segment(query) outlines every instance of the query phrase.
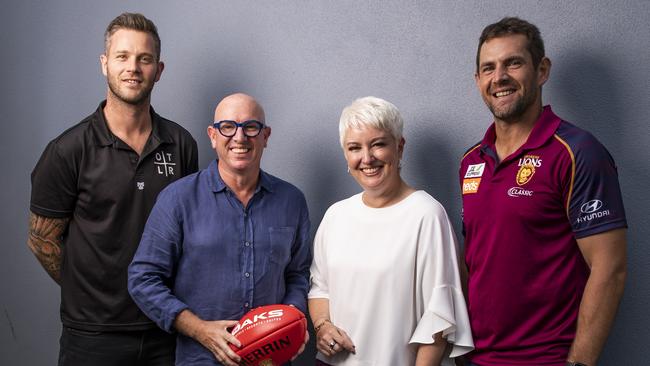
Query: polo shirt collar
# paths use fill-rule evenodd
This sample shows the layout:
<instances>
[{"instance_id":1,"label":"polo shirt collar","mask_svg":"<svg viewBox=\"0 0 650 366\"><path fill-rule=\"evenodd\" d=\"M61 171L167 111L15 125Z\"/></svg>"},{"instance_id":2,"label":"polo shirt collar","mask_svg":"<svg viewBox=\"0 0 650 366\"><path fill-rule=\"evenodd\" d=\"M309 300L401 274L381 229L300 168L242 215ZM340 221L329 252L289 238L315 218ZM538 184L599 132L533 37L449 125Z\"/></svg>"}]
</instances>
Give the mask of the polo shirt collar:
<instances>
[{"instance_id":1,"label":"polo shirt collar","mask_svg":"<svg viewBox=\"0 0 650 366\"><path fill-rule=\"evenodd\" d=\"M552 110L550 105L543 106L543 110L539 117L526 141L513 156L517 155L522 151L535 149L541 146L552 137L560 124L561 120ZM494 149L493 147L496 139L495 124L494 122L487 131L481 143L481 151L485 151L485 149Z\"/></svg>"},{"instance_id":2,"label":"polo shirt collar","mask_svg":"<svg viewBox=\"0 0 650 366\"><path fill-rule=\"evenodd\" d=\"M210 185L215 193L223 191L229 187L224 183L221 177L218 170L218 159L214 159L209 165L207 169L209 180ZM260 178L258 184L256 188L255 193L259 192L262 189L269 192L273 192L273 180L271 176L262 170L260 168Z\"/></svg>"},{"instance_id":3,"label":"polo shirt collar","mask_svg":"<svg viewBox=\"0 0 650 366\"><path fill-rule=\"evenodd\" d=\"M99 104L97 109L93 115L93 119L91 125L98 144L101 146L109 146L114 144L117 139L114 134L110 130L104 117L103 110L106 104L106 99ZM152 123L152 127L151 138L158 143L173 143L172 136L162 121L162 117L157 114L150 105L150 112Z\"/></svg>"}]
</instances>

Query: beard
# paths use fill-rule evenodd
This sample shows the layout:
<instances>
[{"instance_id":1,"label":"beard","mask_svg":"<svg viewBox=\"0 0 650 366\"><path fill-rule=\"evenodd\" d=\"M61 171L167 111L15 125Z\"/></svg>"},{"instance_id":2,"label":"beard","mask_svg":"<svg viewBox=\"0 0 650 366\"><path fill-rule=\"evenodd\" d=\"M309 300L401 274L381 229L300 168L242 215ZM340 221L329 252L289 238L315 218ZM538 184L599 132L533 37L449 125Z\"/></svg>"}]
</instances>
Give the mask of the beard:
<instances>
[{"instance_id":1,"label":"beard","mask_svg":"<svg viewBox=\"0 0 650 366\"><path fill-rule=\"evenodd\" d=\"M109 90L115 97L125 103L132 105L141 105L148 101L150 96L153 89L153 84L154 83L150 84L143 82L142 87L138 92L134 94L126 91L121 90L118 84L119 80L115 81L116 79L110 77L110 74L107 78Z\"/></svg>"},{"instance_id":2,"label":"beard","mask_svg":"<svg viewBox=\"0 0 650 366\"><path fill-rule=\"evenodd\" d=\"M534 88L532 89L527 89L531 91L518 98L513 104L498 107L486 99L485 102L495 118L504 121L515 121L525 114L528 110L535 102L537 95Z\"/></svg>"}]
</instances>

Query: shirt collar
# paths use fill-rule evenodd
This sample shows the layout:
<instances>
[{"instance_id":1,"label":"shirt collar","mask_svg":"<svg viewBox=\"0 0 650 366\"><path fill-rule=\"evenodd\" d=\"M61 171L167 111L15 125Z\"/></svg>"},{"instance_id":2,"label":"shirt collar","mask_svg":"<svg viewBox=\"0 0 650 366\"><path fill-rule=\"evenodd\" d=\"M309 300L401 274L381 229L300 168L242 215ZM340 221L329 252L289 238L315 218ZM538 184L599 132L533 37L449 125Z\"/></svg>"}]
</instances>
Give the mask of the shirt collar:
<instances>
[{"instance_id":1,"label":"shirt collar","mask_svg":"<svg viewBox=\"0 0 650 366\"><path fill-rule=\"evenodd\" d=\"M224 183L221 177L218 170L218 159L214 159L209 165L207 169L210 185L215 193L223 191L229 187ZM260 178L257 185L255 192L256 193L263 189L269 192L273 192L273 188L274 184L272 177L264 171L260 169Z\"/></svg>"},{"instance_id":2,"label":"shirt collar","mask_svg":"<svg viewBox=\"0 0 650 366\"><path fill-rule=\"evenodd\" d=\"M93 116L94 117L91 124L98 145L103 146L109 146L115 143L117 139L110 130L106 122L103 110L106 104L106 99L99 104L99 105ZM157 114L150 105L150 112L152 123L152 128L151 137L155 142L164 143L173 143L172 136L164 123L162 123L163 118Z\"/></svg>"},{"instance_id":3,"label":"shirt collar","mask_svg":"<svg viewBox=\"0 0 650 366\"><path fill-rule=\"evenodd\" d=\"M539 117L526 141L518 151L520 152L537 148L541 146L552 137L560 124L561 120L552 110L550 105L543 106L543 110ZM487 148L493 149L496 138L495 125L493 122L486 132L481 144L481 149L483 152Z\"/></svg>"}]
</instances>

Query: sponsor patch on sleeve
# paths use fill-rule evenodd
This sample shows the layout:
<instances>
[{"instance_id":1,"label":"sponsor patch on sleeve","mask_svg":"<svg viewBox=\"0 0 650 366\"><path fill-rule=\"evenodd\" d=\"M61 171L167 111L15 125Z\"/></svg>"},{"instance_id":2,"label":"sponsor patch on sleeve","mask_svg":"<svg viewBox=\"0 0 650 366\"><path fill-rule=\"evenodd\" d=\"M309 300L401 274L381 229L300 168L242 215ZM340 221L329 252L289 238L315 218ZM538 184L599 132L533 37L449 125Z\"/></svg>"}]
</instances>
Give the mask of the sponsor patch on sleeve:
<instances>
[{"instance_id":1,"label":"sponsor patch on sleeve","mask_svg":"<svg viewBox=\"0 0 650 366\"><path fill-rule=\"evenodd\" d=\"M466 194L477 193L481 179L482 178L472 178L468 179L464 179L463 181L462 188L462 194L464 195Z\"/></svg>"}]
</instances>

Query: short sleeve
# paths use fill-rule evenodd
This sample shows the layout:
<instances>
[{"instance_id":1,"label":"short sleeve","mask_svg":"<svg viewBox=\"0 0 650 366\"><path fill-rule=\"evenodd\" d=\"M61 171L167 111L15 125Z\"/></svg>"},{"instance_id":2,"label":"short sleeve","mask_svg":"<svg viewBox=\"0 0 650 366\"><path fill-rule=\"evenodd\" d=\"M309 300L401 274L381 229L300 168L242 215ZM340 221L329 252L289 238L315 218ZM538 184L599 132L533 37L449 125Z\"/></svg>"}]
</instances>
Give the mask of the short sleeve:
<instances>
[{"instance_id":1,"label":"short sleeve","mask_svg":"<svg viewBox=\"0 0 650 366\"><path fill-rule=\"evenodd\" d=\"M568 212L572 227L576 237L580 238L627 226L616 166L613 159L605 147L592 136L588 134L575 145L573 152L575 164L575 172L573 176L573 183L569 199Z\"/></svg>"},{"instance_id":2,"label":"short sleeve","mask_svg":"<svg viewBox=\"0 0 650 366\"><path fill-rule=\"evenodd\" d=\"M409 343L432 344L432 336L441 331L445 339L454 346L449 357L456 357L471 351L474 347L469 320L458 269L457 246L456 238L452 227L444 210L441 205L437 204L433 213L423 220L417 259L417 278L416 285L420 292L415 302L416 306L423 308L418 312L422 314L416 328L411 337Z\"/></svg>"},{"instance_id":3,"label":"short sleeve","mask_svg":"<svg viewBox=\"0 0 650 366\"><path fill-rule=\"evenodd\" d=\"M70 154L64 155L55 140L49 143L31 174L32 189L31 193L30 210L35 214L47 217L58 218L68 217L72 215L77 198L77 170L75 167L75 157Z\"/></svg>"}]
</instances>

